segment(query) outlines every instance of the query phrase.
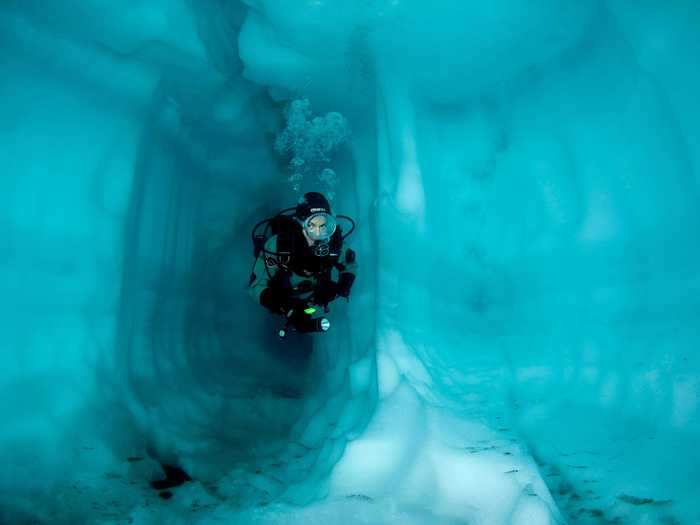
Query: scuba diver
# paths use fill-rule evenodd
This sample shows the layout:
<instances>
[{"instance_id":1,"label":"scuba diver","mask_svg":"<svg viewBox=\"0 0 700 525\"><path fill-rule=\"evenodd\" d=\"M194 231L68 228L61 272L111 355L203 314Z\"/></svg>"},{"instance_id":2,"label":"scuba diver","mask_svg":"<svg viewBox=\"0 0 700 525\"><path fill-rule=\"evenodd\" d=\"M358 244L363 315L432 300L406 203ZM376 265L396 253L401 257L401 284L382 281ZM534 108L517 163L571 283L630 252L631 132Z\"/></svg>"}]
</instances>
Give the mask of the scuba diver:
<instances>
[{"instance_id":1,"label":"scuba diver","mask_svg":"<svg viewBox=\"0 0 700 525\"><path fill-rule=\"evenodd\" d=\"M343 241L356 228L352 218L342 215L334 216L326 198L321 193L311 192L306 194L297 206L280 211L276 216L259 222L253 229L252 235L256 259L249 283L249 293L253 299L271 312L285 317L285 324L278 334L283 339L290 328L300 332L326 332L330 326L328 319L317 314L328 312L328 304L338 297L348 298L356 276L355 251L343 246ZM350 231L344 235L336 218L348 219L352 225ZM264 223L265 228L262 234L256 233Z\"/></svg>"}]
</instances>

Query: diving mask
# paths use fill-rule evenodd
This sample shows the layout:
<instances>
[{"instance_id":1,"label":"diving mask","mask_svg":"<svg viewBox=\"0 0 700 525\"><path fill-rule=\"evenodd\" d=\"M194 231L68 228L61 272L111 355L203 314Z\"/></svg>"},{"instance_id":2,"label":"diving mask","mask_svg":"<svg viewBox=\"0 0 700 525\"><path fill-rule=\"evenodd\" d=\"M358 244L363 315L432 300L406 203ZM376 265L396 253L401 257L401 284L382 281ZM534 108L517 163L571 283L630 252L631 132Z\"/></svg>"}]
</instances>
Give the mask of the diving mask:
<instances>
[{"instance_id":1,"label":"diving mask","mask_svg":"<svg viewBox=\"0 0 700 525\"><path fill-rule=\"evenodd\" d=\"M336 230L337 226L336 219L331 215L324 212L319 212L311 215L303 221L300 221L303 228L306 234L312 241L326 243L329 241Z\"/></svg>"}]
</instances>

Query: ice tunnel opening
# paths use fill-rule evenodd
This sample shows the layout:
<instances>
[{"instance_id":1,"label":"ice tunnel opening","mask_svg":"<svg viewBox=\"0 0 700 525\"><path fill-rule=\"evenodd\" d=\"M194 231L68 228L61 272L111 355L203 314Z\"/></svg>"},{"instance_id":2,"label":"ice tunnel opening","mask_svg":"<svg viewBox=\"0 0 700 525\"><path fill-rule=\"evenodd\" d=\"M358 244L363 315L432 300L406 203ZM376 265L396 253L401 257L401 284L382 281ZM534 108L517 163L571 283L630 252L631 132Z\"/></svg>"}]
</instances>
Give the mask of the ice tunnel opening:
<instances>
[{"instance_id":1,"label":"ice tunnel opening","mask_svg":"<svg viewBox=\"0 0 700 525\"><path fill-rule=\"evenodd\" d=\"M198 481L212 486L217 497L235 498L243 508L278 500L300 504L317 498L325 492L319 486L339 459L348 440L366 424L374 401L370 346L355 350L346 320L347 304L333 306L333 331L320 339L293 335L282 341L276 335L284 320L267 314L251 302L246 291L252 257L251 230L255 222L295 203L299 194L288 179L290 158L280 158L273 145L284 127L286 104L273 102L243 86L241 101L226 91L200 93L189 83L176 78L162 81L143 130L127 202L122 237L122 272L114 346L124 350L105 357L99 375L105 399L119 413L133 435L131 440L120 436L103 436L120 456L150 458L151 469L135 465L134 476L160 477L159 464L181 468ZM312 120L305 145L312 153L297 152L291 157L314 160L316 144L329 142L324 127L337 130L337 122ZM339 213L351 208L355 193L350 184L333 203ZM336 182L307 173L307 190Z\"/></svg>"}]
</instances>

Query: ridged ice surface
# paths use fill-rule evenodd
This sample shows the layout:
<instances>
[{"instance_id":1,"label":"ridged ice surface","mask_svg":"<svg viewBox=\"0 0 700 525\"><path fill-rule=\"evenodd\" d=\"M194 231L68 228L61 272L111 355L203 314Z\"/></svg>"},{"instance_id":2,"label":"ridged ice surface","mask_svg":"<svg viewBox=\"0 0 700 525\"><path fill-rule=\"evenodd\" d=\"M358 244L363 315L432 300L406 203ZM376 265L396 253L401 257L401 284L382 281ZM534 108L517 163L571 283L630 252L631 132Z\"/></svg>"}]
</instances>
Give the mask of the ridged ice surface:
<instances>
[{"instance_id":1,"label":"ridged ice surface","mask_svg":"<svg viewBox=\"0 0 700 525\"><path fill-rule=\"evenodd\" d=\"M0 7L0 194L2 351L0 355L0 524L154 524L167 523L538 525L566 523L692 524L700 521L696 487L700 472L699 244L700 93L700 10L694 2L463 0L227 0L122 2L9 0ZM253 260L250 230L257 221L295 203L301 191L321 190L333 195L333 211L354 217L358 227L348 241L358 253L359 273L351 298L333 303L329 333L278 341L279 321L251 302L245 289ZM164 499L148 483L163 477L159 463L180 466L193 478Z\"/></svg>"}]
</instances>

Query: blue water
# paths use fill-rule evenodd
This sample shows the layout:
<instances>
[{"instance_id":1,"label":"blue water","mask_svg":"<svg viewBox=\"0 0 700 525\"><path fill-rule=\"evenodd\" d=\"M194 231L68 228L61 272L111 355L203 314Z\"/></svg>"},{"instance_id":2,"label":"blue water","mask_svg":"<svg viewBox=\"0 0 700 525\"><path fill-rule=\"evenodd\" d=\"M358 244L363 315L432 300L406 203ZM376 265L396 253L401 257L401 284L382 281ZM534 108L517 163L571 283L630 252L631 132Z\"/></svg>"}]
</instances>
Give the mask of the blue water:
<instances>
[{"instance_id":1,"label":"blue water","mask_svg":"<svg viewBox=\"0 0 700 525\"><path fill-rule=\"evenodd\" d=\"M388 0L377 2L247 0L186 2L7 1L0 9L0 197L0 308L3 331L0 355L0 524L314 523L505 524L700 524L696 484L700 475L699 244L700 112L699 9L694 2L567 1L491 2ZM280 320L250 301L246 288L253 259L250 231L256 222L294 204L306 190L328 194L334 212L354 217L358 228L346 241L358 252L359 272L352 296L331 305L329 333L278 340ZM178 465L193 478L166 497L148 484L163 477L161 464Z\"/></svg>"}]
</instances>

